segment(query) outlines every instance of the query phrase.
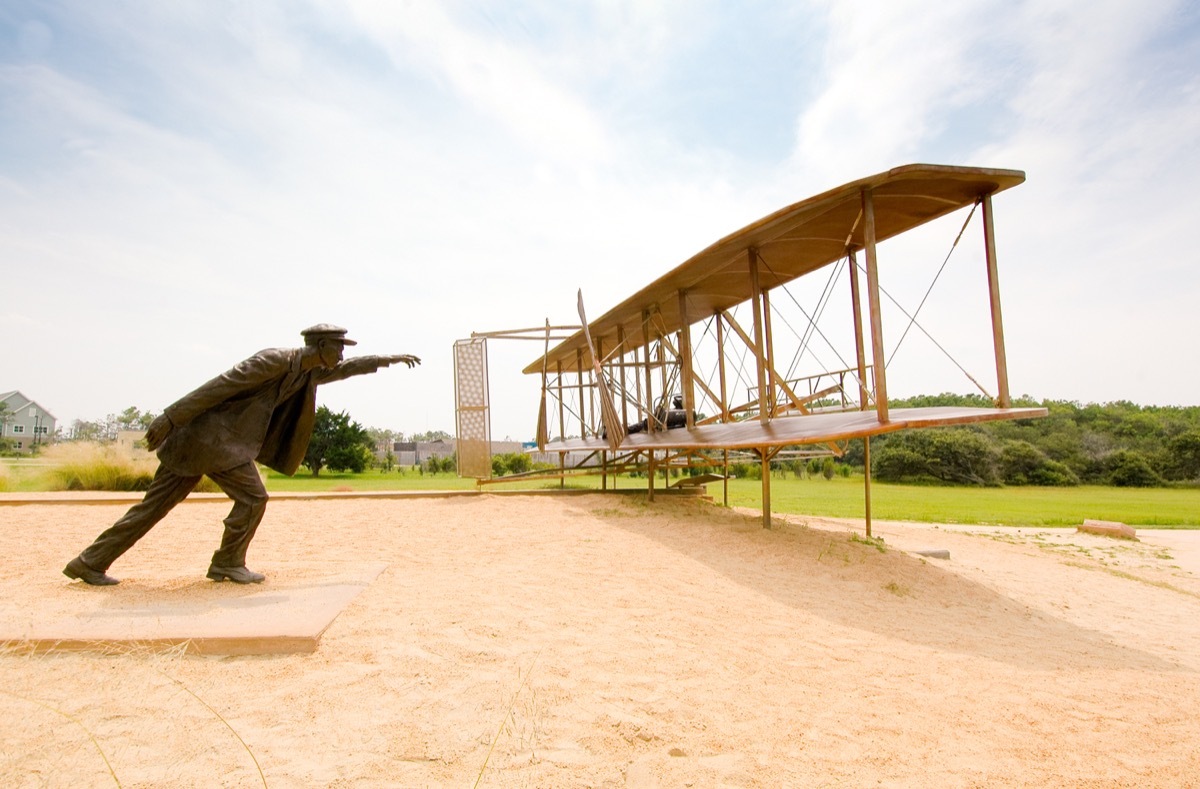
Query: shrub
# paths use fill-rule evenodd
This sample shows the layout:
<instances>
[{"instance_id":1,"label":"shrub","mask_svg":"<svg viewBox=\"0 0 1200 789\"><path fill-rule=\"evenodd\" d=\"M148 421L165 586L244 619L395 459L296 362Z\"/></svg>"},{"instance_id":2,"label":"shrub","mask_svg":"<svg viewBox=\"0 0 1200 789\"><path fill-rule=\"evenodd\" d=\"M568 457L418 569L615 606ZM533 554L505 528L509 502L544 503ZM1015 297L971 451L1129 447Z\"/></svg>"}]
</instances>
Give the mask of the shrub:
<instances>
[{"instance_id":1,"label":"shrub","mask_svg":"<svg viewBox=\"0 0 1200 789\"><path fill-rule=\"evenodd\" d=\"M932 478L944 482L979 485L997 485L1000 481L998 470L998 452L994 444L983 434L970 429L933 429L904 431L890 436L882 449L873 459L874 472L880 480L897 481L909 479Z\"/></svg>"},{"instance_id":2,"label":"shrub","mask_svg":"<svg viewBox=\"0 0 1200 789\"><path fill-rule=\"evenodd\" d=\"M929 466L924 456L915 451L899 446L889 444L874 455L872 474L881 481L899 481L917 479L932 476L929 472Z\"/></svg>"},{"instance_id":3,"label":"shrub","mask_svg":"<svg viewBox=\"0 0 1200 789\"><path fill-rule=\"evenodd\" d=\"M1079 484L1078 477L1064 464L1051 459L1034 445L1022 440L1006 441L1000 453L1000 469L1004 484L1015 485L1071 486Z\"/></svg>"},{"instance_id":4,"label":"shrub","mask_svg":"<svg viewBox=\"0 0 1200 789\"><path fill-rule=\"evenodd\" d=\"M495 454L492 459L492 467L494 476L502 476L527 472L533 467L530 456L522 452Z\"/></svg>"},{"instance_id":5,"label":"shrub","mask_svg":"<svg viewBox=\"0 0 1200 789\"><path fill-rule=\"evenodd\" d=\"M1167 448L1169 455L1169 467L1172 478L1182 480L1191 480L1200 479L1200 430L1192 430L1176 436L1170 440Z\"/></svg>"},{"instance_id":6,"label":"shrub","mask_svg":"<svg viewBox=\"0 0 1200 789\"><path fill-rule=\"evenodd\" d=\"M756 462L750 463L738 461L730 463L729 470L731 475L736 478L743 479L761 479L761 464Z\"/></svg>"},{"instance_id":7,"label":"shrub","mask_svg":"<svg viewBox=\"0 0 1200 789\"><path fill-rule=\"evenodd\" d=\"M1164 481L1153 469L1144 455L1140 452L1128 450L1117 450L1107 459L1105 464L1108 468L1108 480L1110 484L1119 487L1152 487L1162 485Z\"/></svg>"}]
</instances>

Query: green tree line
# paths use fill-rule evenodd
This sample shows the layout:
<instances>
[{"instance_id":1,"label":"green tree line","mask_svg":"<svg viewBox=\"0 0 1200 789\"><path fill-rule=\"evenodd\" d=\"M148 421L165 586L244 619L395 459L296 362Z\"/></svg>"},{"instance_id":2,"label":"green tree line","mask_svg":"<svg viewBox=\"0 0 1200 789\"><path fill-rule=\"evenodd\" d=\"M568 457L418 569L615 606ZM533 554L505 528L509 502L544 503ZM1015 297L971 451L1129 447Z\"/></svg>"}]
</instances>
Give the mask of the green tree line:
<instances>
[{"instance_id":1,"label":"green tree line","mask_svg":"<svg viewBox=\"0 0 1200 789\"><path fill-rule=\"evenodd\" d=\"M1044 407L1050 412L1046 418L1004 421L958 427L900 431L871 438L872 473L879 480L977 485L1069 485L1158 486L1176 484L1200 484L1200 407L1141 406L1125 401L1100 404L1050 400L1036 401L1026 396L1012 403L1016 407ZM979 395L942 394L889 401L893 408L944 406L992 407L992 403ZM842 462L863 466L863 443L854 441Z\"/></svg>"}]
</instances>

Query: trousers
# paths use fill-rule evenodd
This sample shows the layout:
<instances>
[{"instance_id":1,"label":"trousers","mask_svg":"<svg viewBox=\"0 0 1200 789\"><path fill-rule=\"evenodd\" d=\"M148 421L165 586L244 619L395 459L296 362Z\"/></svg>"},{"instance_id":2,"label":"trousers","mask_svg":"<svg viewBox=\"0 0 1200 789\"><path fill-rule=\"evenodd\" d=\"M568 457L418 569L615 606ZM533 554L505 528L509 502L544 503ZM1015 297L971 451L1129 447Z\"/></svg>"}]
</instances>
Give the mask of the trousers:
<instances>
[{"instance_id":1,"label":"trousers","mask_svg":"<svg viewBox=\"0 0 1200 789\"><path fill-rule=\"evenodd\" d=\"M143 537L195 488L202 477L180 475L160 465L142 501L134 506L112 526L99 535L80 555L84 563L95 570L105 572L112 563ZM224 523L224 531L219 549L213 554L212 565L220 567L244 567L248 547L265 512L268 496L255 463L249 462L225 471L207 474L235 503Z\"/></svg>"}]
</instances>

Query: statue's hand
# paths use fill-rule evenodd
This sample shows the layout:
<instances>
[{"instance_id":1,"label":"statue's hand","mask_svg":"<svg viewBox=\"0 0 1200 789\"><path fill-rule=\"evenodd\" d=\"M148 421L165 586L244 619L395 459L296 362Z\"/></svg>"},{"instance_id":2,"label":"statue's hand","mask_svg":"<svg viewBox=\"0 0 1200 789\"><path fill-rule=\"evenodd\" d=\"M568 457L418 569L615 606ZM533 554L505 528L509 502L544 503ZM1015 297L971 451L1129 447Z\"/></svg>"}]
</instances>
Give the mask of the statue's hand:
<instances>
[{"instance_id":1,"label":"statue's hand","mask_svg":"<svg viewBox=\"0 0 1200 789\"><path fill-rule=\"evenodd\" d=\"M148 450L155 451L165 440L174 427L170 419L165 413L157 417L152 421L147 430L145 439Z\"/></svg>"},{"instance_id":2,"label":"statue's hand","mask_svg":"<svg viewBox=\"0 0 1200 789\"><path fill-rule=\"evenodd\" d=\"M421 360L416 356L404 354L405 355L396 355L385 357L388 365L399 363L402 363L406 365L410 368L420 364Z\"/></svg>"}]
</instances>

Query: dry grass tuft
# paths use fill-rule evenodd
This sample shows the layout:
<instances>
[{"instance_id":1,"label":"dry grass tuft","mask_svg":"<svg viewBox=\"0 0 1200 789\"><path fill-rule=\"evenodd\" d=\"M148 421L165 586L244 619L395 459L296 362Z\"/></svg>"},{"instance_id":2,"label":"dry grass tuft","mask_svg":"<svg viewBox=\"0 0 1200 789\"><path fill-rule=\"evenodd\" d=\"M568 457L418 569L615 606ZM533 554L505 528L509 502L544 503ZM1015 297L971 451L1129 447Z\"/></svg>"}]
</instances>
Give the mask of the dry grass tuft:
<instances>
[{"instance_id":1,"label":"dry grass tuft","mask_svg":"<svg viewBox=\"0 0 1200 789\"><path fill-rule=\"evenodd\" d=\"M155 455L140 449L130 450L88 442L70 442L46 447L39 458L50 465L39 476L37 487L42 490L59 491L144 491L148 489L158 465ZM220 490L206 477L196 489L203 492L214 492Z\"/></svg>"}]
</instances>

